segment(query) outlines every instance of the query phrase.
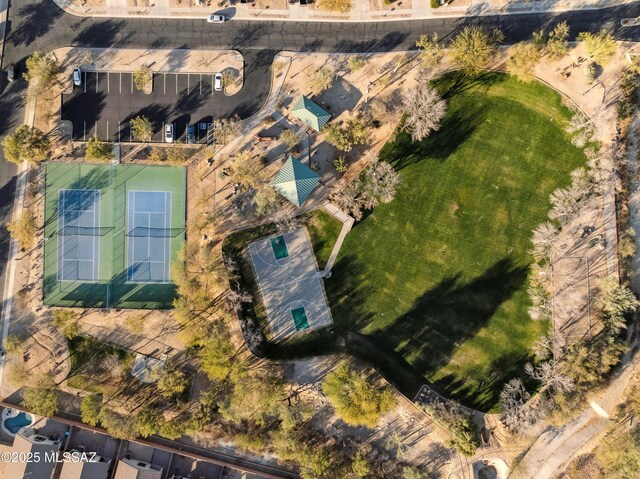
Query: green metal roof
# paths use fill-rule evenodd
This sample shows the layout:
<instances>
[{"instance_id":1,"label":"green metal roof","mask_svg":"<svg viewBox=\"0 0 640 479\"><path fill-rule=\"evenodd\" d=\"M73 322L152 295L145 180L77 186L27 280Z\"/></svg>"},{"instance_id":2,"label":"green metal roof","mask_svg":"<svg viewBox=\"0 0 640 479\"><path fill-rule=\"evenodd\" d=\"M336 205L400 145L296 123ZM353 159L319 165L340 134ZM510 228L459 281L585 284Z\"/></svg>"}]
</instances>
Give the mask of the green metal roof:
<instances>
[{"instance_id":1,"label":"green metal roof","mask_svg":"<svg viewBox=\"0 0 640 479\"><path fill-rule=\"evenodd\" d=\"M304 122L304 123L318 132L326 125L331 118L331 115L325 111L319 106L303 94L290 111L295 115L295 116Z\"/></svg>"},{"instance_id":2,"label":"green metal roof","mask_svg":"<svg viewBox=\"0 0 640 479\"><path fill-rule=\"evenodd\" d=\"M312 192L317 186L320 180L319 175L291 155L271 183L275 190L291 202L297 206L301 206Z\"/></svg>"}]
</instances>

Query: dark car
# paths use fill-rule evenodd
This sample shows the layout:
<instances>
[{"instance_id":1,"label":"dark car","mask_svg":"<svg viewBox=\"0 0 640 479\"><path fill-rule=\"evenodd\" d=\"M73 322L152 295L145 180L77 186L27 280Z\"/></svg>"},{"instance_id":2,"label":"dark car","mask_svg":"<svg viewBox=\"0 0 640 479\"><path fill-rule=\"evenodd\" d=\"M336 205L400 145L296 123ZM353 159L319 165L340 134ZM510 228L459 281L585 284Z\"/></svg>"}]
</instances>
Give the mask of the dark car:
<instances>
[{"instance_id":1,"label":"dark car","mask_svg":"<svg viewBox=\"0 0 640 479\"><path fill-rule=\"evenodd\" d=\"M186 140L188 144L192 144L196 143L196 135L195 137L196 132L196 128L193 124L187 128L187 136Z\"/></svg>"}]
</instances>

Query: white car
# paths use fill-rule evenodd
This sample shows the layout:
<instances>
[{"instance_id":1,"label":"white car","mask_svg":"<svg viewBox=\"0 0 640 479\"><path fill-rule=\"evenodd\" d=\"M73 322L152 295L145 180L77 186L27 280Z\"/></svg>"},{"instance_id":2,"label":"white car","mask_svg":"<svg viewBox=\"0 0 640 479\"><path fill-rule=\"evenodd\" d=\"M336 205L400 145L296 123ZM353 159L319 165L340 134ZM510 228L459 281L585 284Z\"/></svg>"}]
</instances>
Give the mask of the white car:
<instances>
[{"instance_id":1,"label":"white car","mask_svg":"<svg viewBox=\"0 0 640 479\"><path fill-rule=\"evenodd\" d=\"M75 86L81 86L82 83L81 70L80 68L74 68L73 73L73 82Z\"/></svg>"},{"instance_id":2,"label":"white car","mask_svg":"<svg viewBox=\"0 0 640 479\"><path fill-rule=\"evenodd\" d=\"M168 143L173 143L174 141L174 128L172 123L167 123L165 126L165 141Z\"/></svg>"},{"instance_id":3,"label":"white car","mask_svg":"<svg viewBox=\"0 0 640 479\"><path fill-rule=\"evenodd\" d=\"M223 77L222 73L216 73L214 77L214 90L217 91L222 91L223 87Z\"/></svg>"},{"instance_id":4,"label":"white car","mask_svg":"<svg viewBox=\"0 0 640 479\"><path fill-rule=\"evenodd\" d=\"M207 22L210 23L214 23L221 24L226 22L226 17L222 15L214 14L210 14L207 18Z\"/></svg>"}]
</instances>

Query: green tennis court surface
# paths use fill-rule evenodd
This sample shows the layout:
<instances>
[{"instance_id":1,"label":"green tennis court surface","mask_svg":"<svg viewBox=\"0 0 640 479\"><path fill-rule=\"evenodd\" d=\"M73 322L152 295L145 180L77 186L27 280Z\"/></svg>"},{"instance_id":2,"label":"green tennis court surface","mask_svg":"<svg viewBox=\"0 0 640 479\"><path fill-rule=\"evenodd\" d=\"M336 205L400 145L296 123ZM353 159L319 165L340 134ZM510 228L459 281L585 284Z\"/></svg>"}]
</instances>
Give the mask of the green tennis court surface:
<instances>
[{"instance_id":1,"label":"green tennis court surface","mask_svg":"<svg viewBox=\"0 0 640 479\"><path fill-rule=\"evenodd\" d=\"M309 325L304 306L291 310L292 319L293 319L296 331L303 330L309 328Z\"/></svg>"},{"instance_id":2,"label":"green tennis court surface","mask_svg":"<svg viewBox=\"0 0 640 479\"><path fill-rule=\"evenodd\" d=\"M58 306L140 308L162 309L170 307L177 291L170 277L170 262L175 261L184 241L186 177L184 168L130 165L102 165L46 163L45 168L45 197L44 304Z\"/></svg>"},{"instance_id":3,"label":"green tennis court surface","mask_svg":"<svg viewBox=\"0 0 640 479\"><path fill-rule=\"evenodd\" d=\"M270 239L271 244L274 253L275 259L283 259L288 257L288 252L284 236L281 235Z\"/></svg>"}]
</instances>

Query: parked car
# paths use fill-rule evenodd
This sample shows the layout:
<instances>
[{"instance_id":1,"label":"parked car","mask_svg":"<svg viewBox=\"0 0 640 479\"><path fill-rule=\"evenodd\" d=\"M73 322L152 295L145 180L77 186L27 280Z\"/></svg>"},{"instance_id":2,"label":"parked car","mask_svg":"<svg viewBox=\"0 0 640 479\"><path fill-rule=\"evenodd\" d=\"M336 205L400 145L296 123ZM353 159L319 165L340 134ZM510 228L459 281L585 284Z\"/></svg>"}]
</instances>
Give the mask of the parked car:
<instances>
[{"instance_id":1,"label":"parked car","mask_svg":"<svg viewBox=\"0 0 640 479\"><path fill-rule=\"evenodd\" d=\"M206 21L209 23L216 23L221 24L226 22L226 17L223 15L214 14L210 14Z\"/></svg>"},{"instance_id":2,"label":"parked car","mask_svg":"<svg viewBox=\"0 0 640 479\"><path fill-rule=\"evenodd\" d=\"M223 87L223 77L222 73L216 73L214 77L214 87L215 91L222 91Z\"/></svg>"},{"instance_id":3,"label":"parked car","mask_svg":"<svg viewBox=\"0 0 640 479\"><path fill-rule=\"evenodd\" d=\"M172 123L167 123L165 126L165 141L168 143L173 143L174 141L174 127Z\"/></svg>"},{"instance_id":4,"label":"parked car","mask_svg":"<svg viewBox=\"0 0 640 479\"><path fill-rule=\"evenodd\" d=\"M196 135L195 137L196 132L196 128L193 124L187 128L187 138L186 140L188 144L192 144L196 143Z\"/></svg>"},{"instance_id":5,"label":"parked car","mask_svg":"<svg viewBox=\"0 0 640 479\"><path fill-rule=\"evenodd\" d=\"M74 68L73 73L73 82L75 86L81 86L82 83L81 70L80 68Z\"/></svg>"},{"instance_id":6,"label":"parked car","mask_svg":"<svg viewBox=\"0 0 640 479\"><path fill-rule=\"evenodd\" d=\"M15 79L15 66L16 65L12 64L7 68L7 79L9 82L13 82Z\"/></svg>"}]
</instances>

